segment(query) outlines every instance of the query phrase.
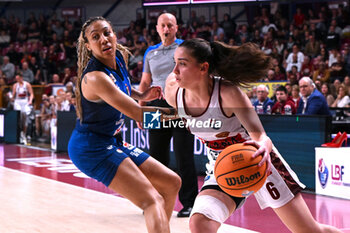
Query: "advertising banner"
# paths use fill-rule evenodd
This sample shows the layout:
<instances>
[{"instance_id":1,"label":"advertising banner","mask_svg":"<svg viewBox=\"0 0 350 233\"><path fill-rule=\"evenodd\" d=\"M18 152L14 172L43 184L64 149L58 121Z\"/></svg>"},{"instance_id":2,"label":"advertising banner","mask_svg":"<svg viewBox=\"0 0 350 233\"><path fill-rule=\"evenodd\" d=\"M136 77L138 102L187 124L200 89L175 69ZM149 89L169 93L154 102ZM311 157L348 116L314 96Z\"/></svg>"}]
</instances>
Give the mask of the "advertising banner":
<instances>
[{"instance_id":1,"label":"advertising banner","mask_svg":"<svg viewBox=\"0 0 350 233\"><path fill-rule=\"evenodd\" d=\"M343 147L341 148L315 148L316 153L315 158L315 181L316 193L319 194L342 198L346 199L350 199L350 147Z\"/></svg>"}]
</instances>

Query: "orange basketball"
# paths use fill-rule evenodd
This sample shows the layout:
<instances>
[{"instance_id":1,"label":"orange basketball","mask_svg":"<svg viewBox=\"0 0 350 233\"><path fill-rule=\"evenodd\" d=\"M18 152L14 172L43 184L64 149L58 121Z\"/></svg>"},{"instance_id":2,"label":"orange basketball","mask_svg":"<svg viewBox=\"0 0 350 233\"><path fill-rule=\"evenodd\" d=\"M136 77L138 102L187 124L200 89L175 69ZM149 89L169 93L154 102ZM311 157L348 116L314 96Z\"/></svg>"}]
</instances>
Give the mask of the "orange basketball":
<instances>
[{"instance_id":1,"label":"orange basketball","mask_svg":"<svg viewBox=\"0 0 350 233\"><path fill-rule=\"evenodd\" d=\"M265 173L266 169L266 163L262 166L258 168L258 164L261 160L263 156L259 156L253 159L252 156L257 149L253 146L249 145L244 145L241 143L240 143L229 146L222 151L217 158L214 169L214 174L217 182L221 189L231 196L242 197L246 197L258 191L263 185L267 177Z\"/></svg>"}]
</instances>

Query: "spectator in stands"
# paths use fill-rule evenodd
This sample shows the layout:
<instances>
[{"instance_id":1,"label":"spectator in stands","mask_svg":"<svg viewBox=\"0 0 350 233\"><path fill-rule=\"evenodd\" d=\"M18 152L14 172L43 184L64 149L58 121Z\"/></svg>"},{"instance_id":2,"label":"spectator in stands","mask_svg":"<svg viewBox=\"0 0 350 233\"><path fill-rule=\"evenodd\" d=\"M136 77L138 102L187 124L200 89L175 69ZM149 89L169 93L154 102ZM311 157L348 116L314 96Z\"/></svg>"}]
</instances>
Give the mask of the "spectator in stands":
<instances>
[{"instance_id":1,"label":"spectator in stands","mask_svg":"<svg viewBox=\"0 0 350 233\"><path fill-rule=\"evenodd\" d=\"M325 98L329 107L331 107L335 100L330 88L330 85L327 83L323 83L321 86L321 92Z\"/></svg>"},{"instance_id":2,"label":"spectator in stands","mask_svg":"<svg viewBox=\"0 0 350 233\"><path fill-rule=\"evenodd\" d=\"M261 50L266 54L268 55L271 54L273 46L273 42L272 38L268 36L268 33L263 35L263 41L261 46Z\"/></svg>"},{"instance_id":3,"label":"spectator in stands","mask_svg":"<svg viewBox=\"0 0 350 233\"><path fill-rule=\"evenodd\" d=\"M4 56L3 59L3 64L1 66L1 70L4 76L5 76L6 82L7 84L11 84L14 80L13 81L15 74L15 68L14 64L10 62L10 60L8 56Z\"/></svg>"},{"instance_id":4,"label":"spectator in stands","mask_svg":"<svg viewBox=\"0 0 350 233\"><path fill-rule=\"evenodd\" d=\"M18 42L23 42L27 41L27 29L23 24L19 24L18 27L18 29L16 37Z\"/></svg>"},{"instance_id":5,"label":"spectator in stands","mask_svg":"<svg viewBox=\"0 0 350 233\"><path fill-rule=\"evenodd\" d=\"M265 80L266 81L271 81L275 79L275 71L273 69L269 69L271 70L268 70L267 77Z\"/></svg>"},{"instance_id":6,"label":"spectator in stands","mask_svg":"<svg viewBox=\"0 0 350 233\"><path fill-rule=\"evenodd\" d=\"M297 59L296 62L302 64L304 60L304 54L299 50L299 46L296 44L294 44L292 48L292 52L288 55L287 61L286 59L287 64L292 63L296 60L292 59L294 58L292 57L296 55Z\"/></svg>"},{"instance_id":7,"label":"spectator in stands","mask_svg":"<svg viewBox=\"0 0 350 233\"><path fill-rule=\"evenodd\" d=\"M263 39L260 33L259 29L255 29L254 32L251 42L255 43L256 44L260 47L261 47L263 40Z\"/></svg>"},{"instance_id":8,"label":"spectator in stands","mask_svg":"<svg viewBox=\"0 0 350 233\"><path fill-rule=\"evenodd\" d=\"M299 102L297 110L297 114L310 115L331 115L329 109L327 102L325 98L315 87L315 85L312 80L308 77L304 77L299 80L299 85L301 96L300 102Z\"/></svg>"},{"instance_id":9,"label":"spectator in stands","mask_svg":"<svg viewBox=\"0 0 350 233\"><path fill-rule=\"evenodd\" d=\"M75 101L73 100L75 97L75 96L72 92L68 91L67 90L65 94L66 96L66 100L64 100L68 103L66 104L65 102L65 105L67 105L66 111L74 112L75 110Z\"/></svg>"},{"instance_id":10,"label":"spectator in stands","mask_svg":"<svg viewBox=\"0 0 350 233\"><path fill-rule=\"evenodd\" d=\"M76 51L76 44L75 42L76 38L73 38L69 31L68 30L64 30L63 34L62 41L67 57L70 58L74 56Z\"/></svg>"},{"instance_id":11,"label":"spectator in stands","mask_svg":"<svg viewBox=\"0 0 350 233\"><path fill-rule=\"evenodd\" d=\"M53 113L53 117L57 118L57 111L66 111L65 98L65 97L63 98L62 94L57 94L59 95L55 96L54 108L52 109L54 109ZM65 95L65 91L63 94Z\"/></svg>"},{"instance_id":12,"label":"spectator in stands","mask_svg":"<svg viewBox=\"0 0 350 233\"><path fill-rule=\"evenodd\" d=\"M331 106L332 107L344 108L345 107L350 107L350 98L348 94L349 94L347 89L342 83L337 90L337 97Z\"/></svg>"},{"instance_id":13,"label":"spectator in stands","mask_svg":"<svg viewBox=\"0 0 350 233\"><path fill-rule=\"evenodd\" d=\"M220 24L220 25L223 29L225 33L225 35L227 39L232 38L235 36L236 26L235 21L231 19L229 14L225 13L223 19L223 20Z\"/></svg>"},{"instance_id":14,"label":"spectator in stands","mask_svg":"<svg viewBox=\"0 0 350 233\"><path fill-rule=\"evenodd\" d=\"M44 45L47 46L49 45L52 40L53 34L56 33L52 30L52 26L49 24L48 24L45 29L43 34L42 35L42 40Z\"/></svg>"},{"instance_id":15,"label":"spectator in stands","mask_svg":"<svg viewBox=\"0 0 350 233\"><path fill-rule=\"evenodd\" d=\"M267 17L269 20L270 16L268 9L269 8L263 7L260 9L260 13L256 16L255 16L254 20L256 21L263 20L265 20Z\"/></svg>"},{"instance_id":16,"label":"spectator in stands","mask_svg":"<svg viewBox=\"0 0 350 233\"><path fill-rule=\"evenodd\" d=\"M66 67L64 69L64 74L63 72L62 78L58 79L63 81L62 82L65 86L68 82L72 82L73 81L73 77L77 74L75 72L73 73L71 69L72 68Z\"/></svg>"},{"instance_id":17,"label":"spectator in stands","mask_svg":"<svg viewBox=\"0 0 350 233\"><path fill-rule=\"evenodd\" d=\"M315 70L313 74L313 80L314 82L319 81L322 83L327 82L329 81L330 73L330 72L325 63L326 62L321 61L320 63L319 61L319 65L318 69Z\"/></svg>"},{"instance_id":18,"label":"spectator in stands","mask_svg":"<svg viewBox=\"0 0 350 233\"><path fill-rule=\"evenodd\" d=\"M329 57L329 54L327 49L323 46L322 46L320 51L320 55L317 57L319 57L318 60L320 61L327 62Z\"/></svg>"},{"instance_id":19,"label":"spectator in stands","mask_svg":"<svg viewBox=\"0 0 350 233\"><path fill-rule=\"evenodd\" d=\"M248 96L252 105L257 101L257 91L256 93L257 89L257 86L252 86L251 90L248 90L247 93Z\"/></svg>"},{"instance_id":20,"label":"spectator in stands","mask_svg":"<svg viewBox=\"0 0 350 233\"><path fill-rule=\"evenodd\" d=\"M327 29L326 22L327 22L325 13L321 11L318 12L318 17L315 18L317 19L310 20L310 23L313 24L313 23L315 24L315 28L318 30L321 37L322 39L325 34L326 36ZM318 39L317 36L316 39ZM310 26L312 26L311 24Z\"/></svg>"},{"instance_id":21,"label":"spectator in stands","mask_svg":"<svg viewBox=\"0 0 350 233\"><path fill-rule=\"evenodd\" d=\"M250 41L251 38L250 37L247 25L244 24L240 26L238 32L238 38L237 38L240 43L244 37L245 38L246 38L247 41ZM234 38L233 36L229 38Z\"/></svg>"},{"instance_id":22,"label":"spectator in stands","mask_svg":"<svg viewBox=\"0 0 350 233\"><path fill-rule=\"evenodd\" d=\"M30 43L35 43L39 41L40 37L40 31L38 27L37 28L37 23L34 21L30 23L28 30L28 40L26 40Z\"/></svg>"},{"instance_id":23,"label":"spectator in stands","mask_svg":"<svg viewBox=\"0 0 350 233\"><path fill-rule=\"evenodd\" d=\"M27 18L26 23L28 26L32 24L33 23L37 23L37 20L34 12L30 12L29 15L28 20Z\"/></svg>"},{"instance_id":24,"label":"spectator in stands","mask_svg":"<svg viewBox=\"0 0 350 233\"><path fill-rule=\"evenodd\" d=\"M130 71L131 76L132 78L131 82L134 83L139 83L141 80L143 68L143 63L144 62L140 61L138 62L136 67Z\"/></svg>"},{"instance_id":25,"label":"spectator in stands","mask_svg":"<svg viewBox=\"0 0 350 233\"><path fill-rule=\"evenodd\" d=\"M338 91L339 86L340 88L341 83L339 79L335 79L333 83L333 85L336 91L337 89Z\"/></svg>"},{"instance_id":26,"label":"spectator in stands","mask_svg":"<svg viewBox=\"0 0 350 233\"><path fill-rule=\"evenodd\" d=\"M127 40L124 34L121 30L118 30L117 33L118 43L122 45L125 45L127 41ZM145 29L147 33L148 36L148 31L149 30Z\"/></svg>"},{"instance_id":27,"label":"spectator in stands","mask_svg":"<svg viewBox=\"0 0 350 233\"><path fill-rule=\"evenodd\" d=\"M52 95L52 90L53 92L52 87L54 85L64 85L60 80L60 78L58 74L53 74L52 77L51 82L48 83L45 87L45 93L48 95Z\"/></svg>"},{"instance_id":28,"label":"spectator in stands","mask_svg":"<svg viewBox=\"0 0 350 233\"><path fill-rule=\"evenodd\" d=\"M316 57L320 52L320 44L315 38L313 34L310 34L309 37L309 39L305 46L304 53L312 58Z\"/></svg>"},{"instance_id":29,"label":"spectator in stands","mask_svg":"<svg viewBox=\"0 0 350 233\"><path fill-rule=\"evenodd\" d=\"M198 18L195 10L192 10L191 13L190 18L187 22L187 27L191 27L189 26L193 25L194 22L196 22L196 24L199 24L199 18Z\"/></svg>"},{"instance_id":30,"label":"spectator in stands","mask_svg":"<svg viewBox=\"0 0 350 233\"><path fill-rule=\"evenodd\" d=\"M30 61L28 65L29 65L29 69L32 70L32 71L34 75L34 80L32 84L37 85L41 85L42 83L41 76L41 72L39 64L37 62L37 58L34 56L33 55L30 59Z\"/></svg>"},{"instance_id":31,"label":"spectator in stands","mask_svg":"<svg viewBox=\"0 0 350 233\"><path fill-rule=\"evenodd\" d=\"M275 24L270 22L270 19L267 17L266 17L263 19L264 25L261 30L262 34L267 34L267 33L271 28L275 31L277 31L277 28Z\"/></svg>"},{"instance_id":32,"label":"spectator in stands","mask_svg":"<svg viewBox=\"0 0 350 233\"><path fill-rule=\"evenodd\" d=\"M335 28L332 24L329 28L329 31L327 35L326 36L326 44L328 49L337 49L339 47L340 43L340 38L339 34L335 32Z\"/></svg>"},{"instance_id":33,"label":"spectator in stands","mask_svg":"<svg viewBox=\"0 0 350 233\"><path fill-rule=\"evenodd\" d=\"M199 29L198 27L197 34L197 38L201 38L206 40L209 41L211 40L211 27L209 23L204 23ZM230 40L233 39L232 37Z\"/></svg>"},{"instance_id":34,"label":"spectator in stands","mask_svg":"<svg viewBox=\"0 0 350 233\"><path fill-rule=\"evenodd\" d=\"M23 80L29 83L33 83L34 79L34 75L32 70L29 68L28 61L27 63L26 61L22 63L22 69L21 71L23 76Z\"/></svg>"},{"instance_id":35,"label":"spectator in stands","mask_svg":"<svg viewBox=\"0 0 350 233\"><path fill-rule=\"evenodd\" d=\"M50 86L55 85L64 85L60 80L60 78L58 74L53 74L52 77L51 82L49 84Z\"/></svg>"},{"instance_id":36,"label":"spectator in stands","mask_svg":"<svg viewBox=\"0 0 350 233\"><path fill-rule=\"evenodd\" d=\"M73 95L75 93L74 86L74 84L72 84L76 81L72 82L67 82L65 86L66 88L66 92L71 92ZM76 76L75 77L76 79Z\"/></svg>"},{"instance_id":37,"label":"spectator in stands","mask_svg":"<svg viewBox=\"0 0 350 233\"><path fill-rule=\"evenodd\" d=\"M346 72L342 56L340 53L338 53L336 58L336 62L333 62L332 65L329 70L330 72L330 82L333 83L335 79L339 79L341 83L342 82L343 82L345 75L346 77Z\"/></svg>"},{"instance_id":38,"label":"spectator in stands","mask_svg":"<svg viewBox=\"0 0 350 233\"><path fill-rule=\"evenodd\" d=\"M288 72L292 71L292 67L296 66L295 67L297 68L297 72L300 72L301 70L302 64L299 60L298 62L298 58L297 54L294 54L293 52L292 56L292 60L289 62L287 62L286 72Z\"/></svg>"},{"instance_id":39,"label":"spectator in stands","mask_svg":"<svg viewBox=\"0 0 350 233\"><path fill-rule=\"evenodd\" d=\"M288 55L288 51L292 50L293 47L296 43L292 35L289 35L286 43L286 50L283 50L287 52L287 56L285 57L288 57L289 53Z\"/></svg>"},{"instance_id":40,"label":"spectator in stands","mask_svg":"<svg viewBox=\"0 0 350 233\"><path fill-rule=\"evenodd\" d=\"M281 43L281 41L277 39L275 39L273 43L273 45L277 50L279 55L282 55L282 53L284 49L285 45L284 47L284 43Z\"/></svg>"},{"instance_id":41,"label":"spectator in stands","mask_svg":"<svg viewBox=\"0 0 350 233\"><path fill-rule=\"evenodd\" d=\"M139 26L142 29L146 28L146 17L142 17L144 16L139 12L137 12L135 23L135 26Z\"/></svg>"},{"instance_id":42,"label":"spectator in stands","mask_svg":"<svg viewBox=\"0 0 350 233\"><path fill-rule=\"evenodd\" d=\"M217 36L220 40L220 38L224 38L225 33L223 29L224 28L221 28L217 22L213 22L212 25L211 33L212 39L214 42L214 37Z\"/></svg>"},{"instance_id":43,"label":"spectator in stands","mask_svg":"<svg viewBox=\"0 0 350 233\"><path fill-rule=\"evenodd\" d=\"M300 99L300 90L298 84L294 84L296 85L291 86L291 92L290 97L293 101L296 107L297 110ZM285 86L287 86L286 84Z\"/></svg>"},{"instance_id":44,"label":"spectator in stands","mask_svg":"<svg viewBox=\"0 0 350 233\"><path fill-rule=\"evenodd\" d=\"M298 72L298 67L296 66L292 66L292 67L291 71L288 72L288 76L287 79L291 85L294 85L295 84L300 80L301 76L300 72Z\"/></svg>"},{"instance_id":45,"label":"spectator in stands","mask_svg":"<svg viewBox=\"0 0 350 233\"><path fill-rule=\"evenodd\" d=\"M286 87L281 85L276 90L276 102L273 106L272 109L272 113L274 114L291 115L296 113L296 108L294 103L293 100L290 99L288 95Z\"/></svg>"},{"instance_id":46,"label":"spectator in stands","mask_svg":"<svg viewBox=\"0 0 350 233\"><path fill-rule=\"evenodd\" d=\"M63 28L61 23L60 20L56 20L54 24L52 25L52 29L57 35L57 39L60 40L63 38L64 28Z\"/></svg>"},{"instance_id":47,"label":"spectator in stands","mask_svg":"<svg viewBox=\"0 0 350 233\"><path fill-rule=\"evenodd\" d=\"M302 64L300 74L303 76L309 76L313 73L314 69L314 67L310 60L310 57L308 56L304 56L304 62Z\"/></svg>"},{"instance_id":48,"label":"spectator in stands","mask_svg":"<svg viewBox=\"0 0 350 233\"><path fill-rule=\"evenodd\" d=\"M268 97L269 91L268 87L262 84L257 87L257 99L253 104L257 113L260 114L269 114L271 113L271 109L274 104L274 102Z\"/></svg>"},{"instance_id":49,"label":"spectator in stands","mask_svg":"<svg viewBox=\"0 0 350 233\"><path fill-rule=\"evenodd\" d=\"M129 70L133 70L137 66L138 62L143 62L143 55L140 49L136 48L132 56L130 57L129 62Z\"/></svg>"},{"instance_id":50,"label":"spectator in stands","mask_svg":"<svg viewBox=\"0 0 350 233\"><path fill-rule=\"evenodd\" d=\"M336 19L332 19L331 22L331 24L330 25L334 27L334 32L338 34L339 36L340 37L341 37L342 31L343 30L339 27ZM330 27L328 33L331 32Z\"/></svg>"},{"instance_id":51,"label":"spectator in stands","mask_svg":"<svg viewBox=\"0 0 350 233\"><path fill-rule=\"evenodd\" d=\"M49 138L50 134L50 124L52 112L51 103L50 105L49 98L48 99L47 95L44 95L42 99L42 105L40 110L40 114L37 114L36 117L36 134L38 137L43 136L47 138Z\"/></svg>"},{"instance_id":52,"label":"spectator in stands","mask_svg":"<svg viewBox=\"0 0 350 233\"><path fill-rule=\"evenodd\" d=\"M330 68L333 64L333 63L337 62L337 57L339 53L338 48L331 48L333 49L328 49L329 53L328 61L328 65Z\"/></svg>"},{"instance_id":53,"label":"spectator in stands","mask_svg":"<svg viewBox=\"0 0 350 233\"><path fill-rule=\"evenodd\" d=\"M344 62L345 69L347 73L347 75L350 75L350 52L349 45L350 44L346 43L345 42L343 50Z\"/></svg>"},{"instance_id":54,"label":"spectator in stands","mask_svg":"<svg viewBox=\"0 0 350 233\"><path fill-rule=\"evenodd\" d=\"M350 92L350 76L348 75L344 77L343 85L345 86L349 94Z\"/></svg>"},{"instance_id":55,"label":"spectator in stands","mask_svg":"<svg viewBox=\"0 0 350 233\"><path fill-rule=\"evenodd\" d=\"M10 43L11 39L10 35L4 30L1 30L0 33L0 48L4 48L8 47L9 43Z\"/></svg>"},{"instance_id":56,"label":"spectator in stands","mask_svg":"<svg viewBox=\"0 0 350 233\"><path fill-rule=\"evenodd\" d=\"M6 56L10 58L8 59L16 66L17 64L18 66L21 59L21 55L15 50L15 46L14 43L11 43L7 49Z\"/></svg>"},{"instance_id":57,"label":"spectator in stands","mask_svg":"<svg viewBox=\"0 0 350 233\"><path fill-rule=\"evenodd\" d=\"M300 7L299 6L296 10L296 12L293 17L293 22L292 22L297 28L301 28L303 25L305 21L305 16L302 12Z\"/></svg>"}]
</instances>

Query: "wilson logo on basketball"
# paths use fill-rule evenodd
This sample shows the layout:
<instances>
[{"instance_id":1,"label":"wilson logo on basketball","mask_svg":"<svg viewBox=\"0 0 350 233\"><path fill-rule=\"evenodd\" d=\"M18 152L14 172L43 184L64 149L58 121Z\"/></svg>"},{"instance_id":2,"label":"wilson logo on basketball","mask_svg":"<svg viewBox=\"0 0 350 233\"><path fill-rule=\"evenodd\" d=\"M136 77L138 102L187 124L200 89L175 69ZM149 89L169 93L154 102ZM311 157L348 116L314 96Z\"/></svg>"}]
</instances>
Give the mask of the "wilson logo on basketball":
<instances>
[{"instance_id":1,"label":"wilson logo on basketball","mask_svg":"<svg viewBox=\"0 0 350 233\"><path fill-rule=\"evenodd\" d=\"M242 175L238 177L233 177L225 178L227 185L230 186L241 185L255 180L260 178L261 176L260 172L258 172L249 176L246 176Z\"/></svg>"}]
</instances>

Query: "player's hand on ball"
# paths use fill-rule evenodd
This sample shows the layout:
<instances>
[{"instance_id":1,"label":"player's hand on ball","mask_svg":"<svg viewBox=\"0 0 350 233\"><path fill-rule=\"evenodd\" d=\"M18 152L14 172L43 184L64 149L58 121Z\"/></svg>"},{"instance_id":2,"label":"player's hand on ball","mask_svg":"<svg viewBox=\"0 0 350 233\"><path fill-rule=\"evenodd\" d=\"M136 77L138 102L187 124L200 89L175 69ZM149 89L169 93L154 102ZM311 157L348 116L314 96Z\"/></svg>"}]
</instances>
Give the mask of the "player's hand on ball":
<instances>
[{"instance_id":1,"label":"player's hand on ball","mask_svg":"<svg viewBox=\"0 0 350 233\"><path fill-rule=\"evenodd\" d=\"M267 176L271 174L271 159L270 154L271 150L271 146L268 145L271 144L271 140L270 142L264 141L266 140L260 142L252 140L249 140L243 143L243 144L247 145L251 145L257 148L257 151L251 156L254 158L255 158L260 155L263 157L259 163L258 167L259 166L262 166L265 162L266 164L266 174Z\"/></svg>"}]
</instances>

